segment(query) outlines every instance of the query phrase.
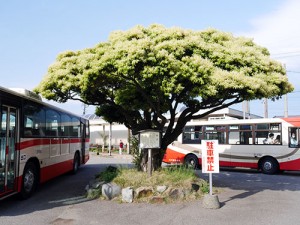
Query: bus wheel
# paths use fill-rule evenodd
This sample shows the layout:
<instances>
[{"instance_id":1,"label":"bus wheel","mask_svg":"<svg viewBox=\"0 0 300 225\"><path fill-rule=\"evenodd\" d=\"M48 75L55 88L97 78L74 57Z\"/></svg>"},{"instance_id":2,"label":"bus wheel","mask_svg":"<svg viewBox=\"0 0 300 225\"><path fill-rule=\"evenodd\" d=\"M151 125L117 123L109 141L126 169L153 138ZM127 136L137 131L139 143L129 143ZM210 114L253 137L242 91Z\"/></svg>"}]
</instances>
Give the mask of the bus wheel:
<instances>
[{"instance_id":1,"label":"bus wheel","mask_svg":"<svg viewBox=\"0 0 300 225\"><path fill-rule=\"evenodd\" d=\"M36 189L38 181L37 170L37 169L36 165L32 162L28 162L25 167L23 175L22 182L21 197L22 199L26 199L30 197L34 192Z\"/></svg>"},{"instance_id":2,"label":"bus wheel","mask_svg":"<svg viewBox=\"0 0 300 225\"><path fill-rule=\"evenodd\" d=\"M192 167L190 168L197 169L199 166L199 164L197 156L192 154L190 154L186 156L185 159L185 165L188 167Z\"/></svg>"},{"instance_id":3,"label":"bus wheel","mask_svg":"<svg viewBox=\"0 0 300 225\"><path fill-rule=\"evenodd\" d=\"M73 163L73 168L72 173L75 174L77 173L80 165L80 158L78 153L75 153Z\"/></svg>"},{"instance_id":4,"label":"bus wheel","mask_svg":"<svg viewBox=\"0 0 300 225\"><path fill-rule=\"evenodd\" d=\"M278 172L279 170L279 166L277 160L271 157L266 157L265 159L264 157L260 163L260 168L264 174L274 174Z\"/></svg>"}]
</instances>

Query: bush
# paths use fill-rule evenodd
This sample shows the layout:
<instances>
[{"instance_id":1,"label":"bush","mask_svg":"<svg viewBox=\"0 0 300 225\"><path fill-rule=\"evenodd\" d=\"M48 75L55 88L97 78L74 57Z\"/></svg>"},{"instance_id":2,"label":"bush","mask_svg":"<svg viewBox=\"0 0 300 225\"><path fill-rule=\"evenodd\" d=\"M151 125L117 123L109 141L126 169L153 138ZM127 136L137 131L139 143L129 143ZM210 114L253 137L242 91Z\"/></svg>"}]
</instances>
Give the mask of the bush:
<instances>
[{"instance_id":1,"label":"bush","mask_svg":"<svg viewBox=\"0 0 300 225\"><path fill-rule=\"evenodd\" d=\"M117 177L120 172L121 171L117 168L112 166L108 166L105 171L101 172L100 173L95 175L96 179L101 180L99 181L103 181L107 183L112 181Z\"/></svg>"},{"instance_id":2,"label":"bush","mask_svg":"<svg viewBox=\"0 0 300 225\"><path fill-rule=\"evenodd\" d=\"M136 136L132 136L130 140L131 150L133 157L133 161L131 162L133 162L135 167L138 171L142 171L141 165L142 159L142 154L139 150L139 141L137 137Z\"/></svg>"}]
</instances>

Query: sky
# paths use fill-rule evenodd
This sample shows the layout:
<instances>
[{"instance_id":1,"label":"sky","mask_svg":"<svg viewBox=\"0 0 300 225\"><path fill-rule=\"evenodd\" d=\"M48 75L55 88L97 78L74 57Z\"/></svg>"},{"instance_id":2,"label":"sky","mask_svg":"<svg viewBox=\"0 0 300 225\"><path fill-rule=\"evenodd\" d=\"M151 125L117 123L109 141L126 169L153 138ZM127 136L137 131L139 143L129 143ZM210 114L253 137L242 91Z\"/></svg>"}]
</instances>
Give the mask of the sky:
<instances>
[{"instance_id":1,"label":"sky","mask_svg":"<svg viewBox=\"0 0 300 225\"><path fill-rule=\"evenodd\" d=\"M167 27L178 27L196 30L203 30L209 28L214 28L231 33L236 36L243 36L254 39L254 42L269 49L272 58L277 60L286 66L287 73L289 80L295 87L294 92L288 94L288 115L300 115L300 65L300 0L162 0L116 0L112 1L104 0L12 0L10 1L1 1L0 6L0 86L11 88L25 88L31 90L37 86L46 74L49 66L54 63L57 55L62 52L69 50L73 51L93 47L100 42L107 41L109 34L116 30L127 30L137 25L149 26L154 23L163 25ZM284 112L284 103L283 99L275 102L268 100L268 117L282 116ZM49 102L64 109L82 115L84 106L78 102L70 102L63 104L58 104L54 102ZM263 117L264 113L263 100L250 101L250 112ZM94 107L90 106L86 109L86 113L94 113ZM237 109L242 110L241 104L231 107Z\"/></svg>"}]
</instances>

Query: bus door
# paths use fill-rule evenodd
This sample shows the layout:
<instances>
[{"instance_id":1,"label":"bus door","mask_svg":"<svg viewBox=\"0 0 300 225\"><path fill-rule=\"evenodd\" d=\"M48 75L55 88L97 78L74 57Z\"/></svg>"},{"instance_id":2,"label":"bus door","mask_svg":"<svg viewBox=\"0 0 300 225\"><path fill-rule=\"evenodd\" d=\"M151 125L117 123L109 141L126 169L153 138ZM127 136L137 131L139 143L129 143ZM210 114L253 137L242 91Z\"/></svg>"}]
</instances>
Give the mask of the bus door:
<instances>
[{"instance_id":1,"label":"bus door","mask_svg":"<svg viewBox=\"0 0 300 225\"><path fill-rule=\"evenodd\" d=\"M81 122L81 130L82 128L81 133L81 156L82 154L81 162L79 163L84 164L85 162L85 149L86 145L85 147L86 143L85 144L86 140L86 124Z\"/></svg>"},{"instance_id":2,"label":"bus door","mask_svg":"<svg viewBox=\"0 0 300 225\"><path fill-rule=\"evenodd\" d=\"M15 173L17 164L15 159L16 159L15 153L16 149L17 131L17 109L13 107L7 106L1 106L1 115L0 120L1 124L0 137L0 193L10 191L14 189L15 183Z\"/></svg>"}]
</instances>

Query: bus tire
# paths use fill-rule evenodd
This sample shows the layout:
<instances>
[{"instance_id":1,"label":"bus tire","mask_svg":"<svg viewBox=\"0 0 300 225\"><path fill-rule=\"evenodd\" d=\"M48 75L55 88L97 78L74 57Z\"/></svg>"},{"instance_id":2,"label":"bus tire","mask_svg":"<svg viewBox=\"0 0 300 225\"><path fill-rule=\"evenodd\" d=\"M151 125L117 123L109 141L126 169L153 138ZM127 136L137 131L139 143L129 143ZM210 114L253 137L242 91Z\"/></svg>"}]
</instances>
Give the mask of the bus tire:
<instances>
[{"instance_id":1,"label":"bus tire","mask_svg":"<svg viewBox=\"0 0 300 225\"><path fill-rule=\"evenodd\" d=\"M36 164L32 161L29 161L25 166L22 178L22 186L20 194L22 199L26 199L30 197L36 190L38 182L38 173Z\"/></svg>"},{"instance_id":2,"label":"bus tire","mask_svg":"<svg viewBox=\"0 0 300 225\"><path fill-rule=\"evenodd\" d=\"M185 158L185 160L184 161L186 166L191 168L196 169L199 167L199 161L197 156L193 154L188 154Z\"/></svg>"},{"instance_id":3,"label":"bus tire","mask_svg":"<svg viewBox=\"0 0 300 225\"><path fill-rule=\"evenodd\" d=\"M76 174L78 172L80 165L80 159L79 154L77 151L74 156L73 163L73 165L72 174Z\"/></svg>"},{"instance_id":4,"label":"bus tire","mask_svg":"<svg viewBox=\"0 0 300 225\"><path fill-rule=\"evenodd\" d=\"M260 167L261 171L265 174L276 174L279 170L279 165L277 161L277 160L272 157L266 157L262 159L261 159L260 163Z\"/></svg>"}]
</instances>

